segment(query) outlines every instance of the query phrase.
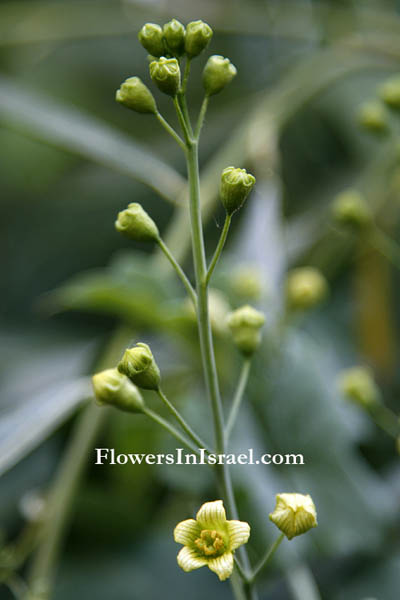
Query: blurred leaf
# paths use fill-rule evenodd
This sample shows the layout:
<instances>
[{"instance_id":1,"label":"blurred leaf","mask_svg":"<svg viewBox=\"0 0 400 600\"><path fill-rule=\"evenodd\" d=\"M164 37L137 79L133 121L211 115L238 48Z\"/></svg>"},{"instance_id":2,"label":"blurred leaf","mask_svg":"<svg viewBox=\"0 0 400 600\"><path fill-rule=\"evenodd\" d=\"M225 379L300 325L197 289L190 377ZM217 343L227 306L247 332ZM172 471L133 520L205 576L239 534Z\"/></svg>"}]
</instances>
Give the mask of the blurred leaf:
<instances>
[{"instance_id":1,"label":"blurred leaf","mask_svg":"<svg viewBox=\"0 0 400 600\"><path fill-rule=\"evenodd\" d=\"M1 384L0 419L0 475L9 469L41 442L75 410L83 400L91 395L90 380L79 375L88 367L92 347L86 343L83 346L60 339L56 344L47 338L41 339L27 337L4 336L0 350L0 357L5 367L4 372L8 375Z\"/></svg>"},{"instance_id":2,"label":"blurred leaf","mask_svg":"<svg viewBox=\"0 0 400 600\"><path fill-rule=\"evenodd\" d=\"M44 296L42 303L43 308L51 311L68 310L80 310L116 316L137 327L148 327L155 329L162 326L170 313L167 302L174 298L175 286L153 268L149 270L149 258L138 253L126 252L119 255L107 268L90 271L79 274L56 290Z\"/></svg>"},{"instance_id":3,"label":"blurred leaf","mask_svg":"<svg viewBox=\"0 0 400 600\"><path fill-rule=\"evenodd\" d=\"M66 150L119 172L147 185L169 201L175 203L184 183L183 178L173 169L154 156L154 152L148 150L111 126L73 107L67 107L43 95L26 88L22 84L0 75L0 120L4 125L56 147Z\"/></svg>"}]
</instances>

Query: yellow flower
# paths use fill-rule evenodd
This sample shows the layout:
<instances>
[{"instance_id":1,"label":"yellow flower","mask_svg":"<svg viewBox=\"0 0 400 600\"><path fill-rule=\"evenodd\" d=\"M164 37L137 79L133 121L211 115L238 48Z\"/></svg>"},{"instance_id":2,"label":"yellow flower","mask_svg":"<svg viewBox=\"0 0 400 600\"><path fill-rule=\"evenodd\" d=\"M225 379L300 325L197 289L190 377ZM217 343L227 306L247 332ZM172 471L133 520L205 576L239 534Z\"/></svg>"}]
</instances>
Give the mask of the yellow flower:
<instances>
[{"instance_id":1,"label":"yellow flower","mask_svg":"<svg viewBox=\"0 0 400 600\"><path fill-rule=\"evenodd\" d=\"M197 514L195 519L189 519L181 522L175 527L174 538L176 542L185 545L178 554L177 559L178 565L186 572L205 566L218 575L221 581L229 578L232 573L234 564L233 552L240 546L248 541L250 534L250 527L248 523L236 520L227 520L222 500L218 500L203 504Z\"/></svg>"},{"instance_id":2,"label":"yellow flower","mask_svg":"<svg viewBox=\"0 0 400 600\"><path fill-rule=\"evenodd\" d=\"M306 495L295 493L282 493L276 495L276 505L274 510L269 516L270 519L286 536L290 540L294 537L304 533L310 529L317 526L317 515L315 506L310 495Z\"/></svg>"}]
</instances>

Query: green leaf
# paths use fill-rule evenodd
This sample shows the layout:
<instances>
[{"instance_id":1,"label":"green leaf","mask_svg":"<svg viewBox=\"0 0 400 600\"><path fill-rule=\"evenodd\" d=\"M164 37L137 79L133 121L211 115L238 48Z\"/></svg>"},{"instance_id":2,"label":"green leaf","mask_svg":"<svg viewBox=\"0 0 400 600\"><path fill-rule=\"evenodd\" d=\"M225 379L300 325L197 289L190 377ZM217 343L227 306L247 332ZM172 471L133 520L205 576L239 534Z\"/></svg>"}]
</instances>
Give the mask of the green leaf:
<instances>
[{"instance_id":1,"label":"green leaf","mask_svg":"<svg viewBox=\"0 0 400 600\"><path fill-rule=\"evenodd\" d=\"M32 90L9 78L0 75L0 121L4 125L52 146L71 152L128 176L150 187L163 197L174 203L184 184L183 178L173 169L154 156L153 152L148 150L106 123L85 113L77 108L66 106Z\"/></svg>"}]
</instances>

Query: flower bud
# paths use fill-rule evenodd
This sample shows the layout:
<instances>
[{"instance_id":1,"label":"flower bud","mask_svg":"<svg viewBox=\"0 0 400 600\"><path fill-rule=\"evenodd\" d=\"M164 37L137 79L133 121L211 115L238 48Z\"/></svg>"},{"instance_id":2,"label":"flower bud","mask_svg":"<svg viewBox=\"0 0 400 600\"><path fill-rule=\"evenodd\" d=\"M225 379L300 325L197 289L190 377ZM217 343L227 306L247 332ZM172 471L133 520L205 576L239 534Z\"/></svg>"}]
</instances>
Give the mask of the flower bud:
<instances>
[{"instance_id":1,"label":"flower bud","mask_svg":"<svg viewBox=\"0 0 400 600\"><path fill-rule=\"evenodd\" d=\"M263 280L261 271L256 265L248 264L242 264L237 267L233 273L230 282L233 292L238 296L245 299L258 300L261 296L263 292Z\"/></svg>"},{"instance_id":2,"label":"flower bud","mask_svg":"<svg viewBox=\"0 0 400 600\"><path fill-rule=\"evenodd\" d=\"M213 34L212 30L208 24L200 20L189 23L186 28L185 51L190 58L194 57L200 54L206 47L210 41Z\"/></svg>"},{"instance_id":3,"label":"flower bud","mask_svg":"<svg viewBox=\"0 0 400 600\"><path fill-rule=\"evenodd\" d=\"M152 55L158 57L164 55L165 51L163 32L161 27L157 24L152 23L148 23L143 26L138 35L138 38L143 47Z\"/></svg>"},{"instance_id":4,"label":"flower bud","mask_svg":"<svg viewBox=\"0 0 400 600\"><path fill-rule=\"evenodd\" d=\"M229 314L227 318L227 323L233 337L234 342L240 352L246 356L251 356L259 347L261 340L260 328L264 325L265 319L265 315L248 305L246 305Z\"/></svg>"},{"instance_id":5,"label":"flower bud","mask_svg":"<svg viewBox=\"0 0 400 600\"><path fill-rule=\"evenodd\" d=\"M353 229L360 229L364 228L372 223L372 213L363 195L356 190L349 189L343 192L334 199L332 206L332 211L334 219L338 225L344 226Z\"/></svg>"},{"instance_id":6,"label":"flower bud","mask_svg":"<svg viewBox=\"0 0 400 600\"><path fill-rule=\"evenodd\" d=\"M176 58L168 59L162 56L160 59L150 63L150 74L153 81L161 91L171 96L175 96L179 90L181 78L179 64Z\"/></svg>"},{"instance_id":7,"label":"flower bud","mask_svg":"<svg viewBox=\"0 0 400 600\"><path fill-rule=\"evenodd\" d=\"M373 377L373 375L370 369L365 367L355 367L343 371L339 377L339 387L344 396L350 401L366 409L372 408L380 403L380 391Z\"/></svg>"},{"instance_id":8,"label":"flower bud","mask_svg":"<svg viewBox=\"0 0 400 600\"><path fill-rule=\"evenodd\" d=\"M230 83L237 73L236 67L231 63L229 59L218 55L213 55L208 60L203 71L203 85L207 96L210 96L219 93L226 85Z\"/></svg>"},{"instance_id":9,"label":"flower bud","mask_svg":"<svg viewBox=\"0 0 400 600\"><path fill-rule=\"evenodd\" d=\"M108 369L96 374L92 378L92 382L95 396L99 405L111 405L127 412L141 412L145 406L139 390L126 376L118 371L115 367L114 369Z\"/></svg>"},{"instance_id":10,"label":"flower bud","mask_svg":"<svg viewBox=\"0 0 400 600\"><path fill-rule=\"evenodd\" d=\"M173 18L170 22L166 23L163 27L164 40L170 53L177 56L181 56L184 52L185 42L185 29L184 25L177 20Z\"/></svg>"},{"instance_id":11,"label":"flower bud","mask_svg":"<svg viewBox=\"0 0 400 600\"><path fill-rule=\"evenodd\" d=\"M306 310L318 304L327 295L328 289L327 283L325 277L316 269L312 267L302 267L291 270L287 276L286 287L286 294L288 306L292 309L297 310Z\"/></svg>"},{"instance_id":12,"label":"flower bud","mask_svg":"<svg viewBox=\"0 0 400 600\"><path fill-rule=\"evenodd\" d=\"M295 493L282 493L276 495L276 505L274 511L270 513L269 518L286 536L289 540L308 531L312 528L317 526L317 515L315 506L310 495L306 495Z\"/></svg>"},{"instance_id":13,"label":"flower bud","mask_svg":"<svg viewBox=\"0 0 400 600\"><path fill-rule=\"evenodd\" d=\"M161 381L160 372L149 346L143 343L139 343L134 347L127 349L118 365L118 370L126 375L134 384L143 389L158 390Z\"/></svg>"},{"instance_id":14,"label":"flower bud","mask_svg":"<svg viewBox=\"0 0 400 600\"><path fill-rule=\"evenodd\" d=\"M140 113L147 113L154 114L157 112L157 108L155 100L152 94L146 85L141 80L139 77L132 77L125 80L117 91L116 94L116 101L133 110Z\"/></svg>"},{"instance_id":15,"label":"flower bud","mask_svg":"<svg viewBox=\"0 0 400 600\"><path fill-rule=\"evenodd\" d=\"M119 231L135 241L155 241L159 239L159 232L157 226L147 213L144 210L140 204L136 203L130 203L126 209L118 213L118 217L115 223L115 228Z\"/></svg>"},{"instance_id":16,"label":"flower bud","mask_svg":"<svg viewBox=\"0 0 400 600\"><path fill-rule=\"evenodd\" d=\"M383 101L389 106L396 109L400 109L400 76L395 76L395 77L388 79L382 86L380 90L380 95Z\"/></svg>"},{"instance_id":17,"label":"flower bud","mask_svg":"<svg viewBox=\"0 0 400 600\"><path fill-rule=\"evenodd\" d=\"M377 101L369 101L362 105L359 110L358 118L361 126L370 131L380 133L386 131L388 125L387 118L387 114L385 109L381 102Z\"/></svg>"},{"instance_id":18,"label":"flower bud","mask_svg":"<svg viewBox=\"0 0 400 600\"><path fill-rule=\"evenodd\" d=\"M253 187L256 181L254 176L246 172L246 170L230 166L224 169L221 176L220 191L221 200L228 215L231 215L242 206Z\"/></svg>"}]
</instances>

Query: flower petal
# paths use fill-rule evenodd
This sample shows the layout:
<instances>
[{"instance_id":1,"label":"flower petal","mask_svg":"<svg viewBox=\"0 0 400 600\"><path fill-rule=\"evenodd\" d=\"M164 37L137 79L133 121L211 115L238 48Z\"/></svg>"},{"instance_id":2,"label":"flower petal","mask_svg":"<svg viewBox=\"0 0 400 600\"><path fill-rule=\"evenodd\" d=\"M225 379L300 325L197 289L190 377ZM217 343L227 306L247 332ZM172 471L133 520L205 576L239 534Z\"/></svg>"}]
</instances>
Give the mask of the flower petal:
<instances>
[{"instance_id":1,"label":"flower petal","mask_svg":"<svg viewBox=\"0 0 400 600\"><path fill-rule=\"evenodd\" d=\"M243 544L247 543L250 535L250 525L246 522L235 520L227 521L227 528L230 539L230 549L234 550Z\"/></svg>"},{"instance_id":2,"label":"flower petal","mask_svg":"<svg viewBox=\"0 0 400 600\"><path fill-rule=\"evenodd\" d=\"M200 557L195 550L188 547L184 546L180 551L177 556L177 560L178 564L185 572L189 572L193 570L197 569L203 566L207 565L207 559L204 557Z\"/></svg>"},{"instance_id":3,"label":"flower petal","mask_svg":"<svg viewBox=\"0 0 400 600\"><path fill-rule=\"evenodd\" d=\"M195 539L199 537L201 530L200 525L193 519L187 519L177 524L174 530L174 538L175 542L180 543L184 545L189 545L193 543Z\"/></svg>"},{"instance_id":4,"label":"flower petal","mask_svg":"<svg viewBox=\"0 0 400 600\"><path fill-rule=\"evenodd\" d=\"M220 529L225 527L226 519L226 515L222 500L217 500L212 502L208 502L202 505L197 514L196 517L197 522L199 523L202 529Z\"/></svg>"},{"instance_id":5,"label":"flower petal","mask_svg":"<svg viewBox=\"0 0 400 600\"><path fill-rule=\"evenodd\" d=\"M228 552L216 558L212 559L208 561L208 566L210 570L217 574L220 580L223 581L228 578L229 578L232 573L234 564L233 555L231 552Z\"/></svg>"}]
</instances>

